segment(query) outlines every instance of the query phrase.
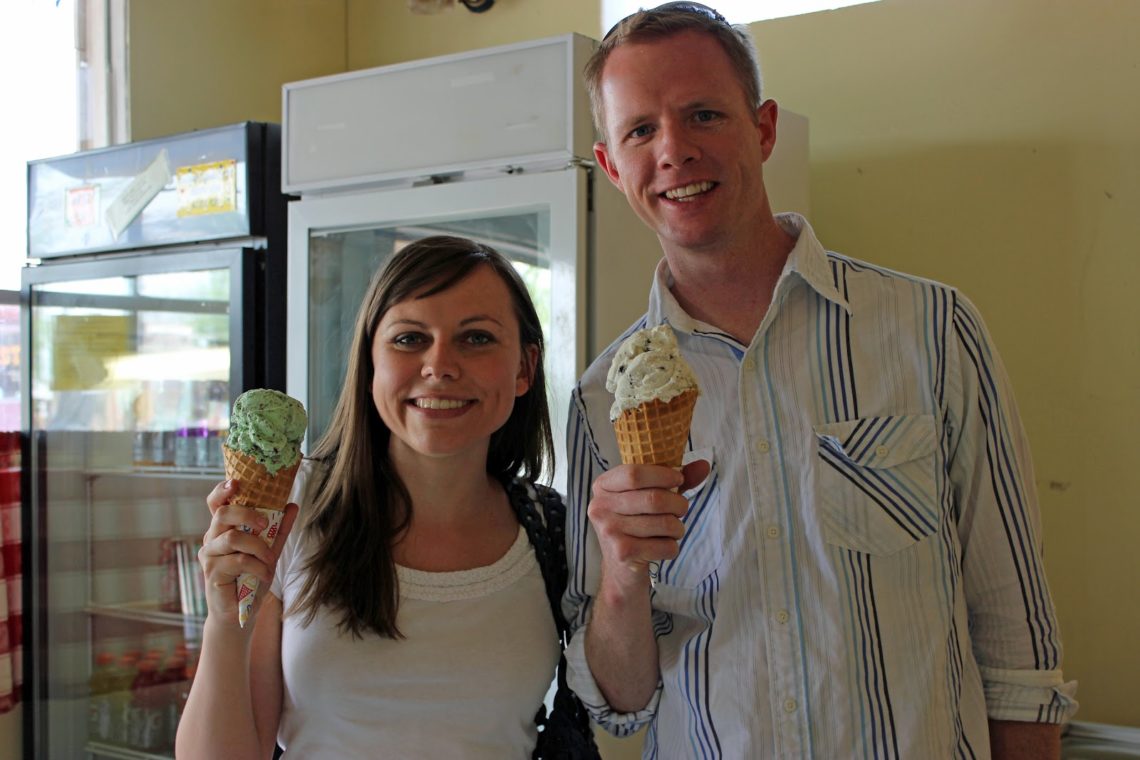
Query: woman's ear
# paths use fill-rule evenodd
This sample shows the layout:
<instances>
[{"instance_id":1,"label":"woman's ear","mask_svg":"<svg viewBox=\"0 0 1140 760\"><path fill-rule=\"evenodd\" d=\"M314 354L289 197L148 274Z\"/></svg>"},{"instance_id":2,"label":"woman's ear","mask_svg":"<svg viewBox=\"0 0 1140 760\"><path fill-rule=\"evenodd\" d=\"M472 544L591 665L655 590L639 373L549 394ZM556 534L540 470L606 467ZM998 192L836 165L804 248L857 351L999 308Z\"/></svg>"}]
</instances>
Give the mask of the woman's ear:
<instances>
[{"instance_id":1,"label":"woman's ear","mask_svg":"<svg viewBox=\"0 0 1140 760\"><path fill-rule=\"evenodd\" d=\"M516 398L526 394L533 384L537 365L539 352L537 346L532 344L528 344L523 346L522 356L520 360L519 372L516 381Z\"/></svg>"}]
</instances>

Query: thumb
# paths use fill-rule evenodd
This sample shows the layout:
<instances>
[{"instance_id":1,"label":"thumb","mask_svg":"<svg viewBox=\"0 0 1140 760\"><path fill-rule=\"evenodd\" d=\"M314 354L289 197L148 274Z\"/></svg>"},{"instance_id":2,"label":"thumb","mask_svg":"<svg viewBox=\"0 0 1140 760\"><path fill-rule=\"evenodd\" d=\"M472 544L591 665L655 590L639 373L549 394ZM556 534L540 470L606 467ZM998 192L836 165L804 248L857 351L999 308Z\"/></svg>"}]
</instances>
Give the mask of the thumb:
<instances>
[{"instance_id":1,"label":"thumb","mask_svg":"<svg viewBox=\"0 0 1140 760\"><path fill-rule=\"evenodd\" d=\"M683 492L690 490L701 484L709 474L711 470L711 465L707 460L699 459L688 463L682 467L682 472L684 480L680 490Z\"/></svg>"}]
</instances>

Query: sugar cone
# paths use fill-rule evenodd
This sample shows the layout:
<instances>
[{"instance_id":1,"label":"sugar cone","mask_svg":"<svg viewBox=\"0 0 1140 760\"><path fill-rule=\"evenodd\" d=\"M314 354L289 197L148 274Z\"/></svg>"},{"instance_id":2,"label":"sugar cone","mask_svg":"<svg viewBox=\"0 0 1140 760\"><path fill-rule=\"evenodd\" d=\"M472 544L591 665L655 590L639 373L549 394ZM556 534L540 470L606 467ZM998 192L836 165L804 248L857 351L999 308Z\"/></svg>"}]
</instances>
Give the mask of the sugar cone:
<instances>
[{"instance_id":1,"label":"sugar cone","mask_svg":"<svg viewBox=\"0 0 1140 760\"><path fill-rule=\"evenodd\" d=\"M240 481L237 494L231 500L232 504L255 508L269 520L268 526L260 531L243 528L247 532L259 535L268 546L272 546L279 530L283 514L301 461L272 474L252 457L241 452L231 449L223 444L226 477ZM248 622L259 583L255 576L243 573L237 579L237 592L239 623L242 627Z\"/></svg>"},{"instance_id":2,"label":"sugar cone","mask_svg":"<svg viewBox=\"0 0 1140 760\"><path fill-rule=\"evenodd\" d=\"M656 464L674 467L681 467L698 391L692 388L666 403L654 400L625 411L613 423L622 460L624 464Z\"/></svg>"},{"instance_id":3,"label":"sugar cone","mask_svg":"<svg viewBox=\"0 0 1140 760\"><path fill-rule=\"evenodd\" d=\"M237 505L277 510L283 510L287 503L300 462L272 474L252 457L223 445L226 477L240 481L239 491L230 502Z\"/></svg>"}]
</instances>

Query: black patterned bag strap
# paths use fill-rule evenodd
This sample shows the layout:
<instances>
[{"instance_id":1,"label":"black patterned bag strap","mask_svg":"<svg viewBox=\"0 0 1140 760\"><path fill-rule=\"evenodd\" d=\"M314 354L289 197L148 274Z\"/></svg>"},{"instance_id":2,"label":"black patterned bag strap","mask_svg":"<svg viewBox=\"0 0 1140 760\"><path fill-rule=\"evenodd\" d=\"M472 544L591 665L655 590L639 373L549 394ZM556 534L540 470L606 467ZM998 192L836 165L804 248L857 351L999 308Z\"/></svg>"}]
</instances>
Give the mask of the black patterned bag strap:
<instances>
[{"instance_id":1,"label":"black patterned bag strap","mask_svg":"<svg viewBox=\"0 0 1140 760\"><path fill-rule=\"evenodd\" d=\"M515 479L508 490L512 506L534 549L543 578L548 600L563 648L567 643L568 625L561 610L561 600L566 588L568 577L568 568L565 555L565 524L566 510L561 498L557 492L545 486Z\"/></svg>"},{"instance_id":2,"label":"black patterned bag strap","mask_svg":"<svg viewBox=\"0 0 1140 760\"><path fill-rule=\"evenodd\" d=\"M538 743L532 760L600 760L600 754L595 743L587 711L567 683L567 666L564 651L568 643L569 628L562 611L561 602L568 580L568 568L565 552L565 527L566 509L560 495L555 490L516 478L507 489L512 506L535 551L562 649L557 669L557 687L551 712L548 716L543 705L535 718L540 728Z\"/></svg>"}]
</instances>

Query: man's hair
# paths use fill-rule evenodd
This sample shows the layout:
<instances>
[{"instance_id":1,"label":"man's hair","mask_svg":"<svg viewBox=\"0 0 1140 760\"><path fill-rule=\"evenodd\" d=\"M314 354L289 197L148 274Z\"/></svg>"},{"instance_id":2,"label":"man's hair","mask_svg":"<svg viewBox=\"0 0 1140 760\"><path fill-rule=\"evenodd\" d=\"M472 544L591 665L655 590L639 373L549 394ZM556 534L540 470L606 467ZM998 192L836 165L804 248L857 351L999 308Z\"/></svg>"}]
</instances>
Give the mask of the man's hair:
<instances>
[{"instance_id":1,"label":"man's hair","mask_svg":"<svg viewBox=\"0 0 1140 760\"><path fill-rule=\"evenodd\" d=\"M583 71L595 127L602 141L607 139L601 92L601 79L605 65L612 51L621 45L664 39L686 31L699 31L712 36L720 45L727 55L752 111L758 109L762 103L762 84L756 49L747 28L730 24L716 11L698 3L682 2L671 2L646 10L639 10L620 21L610 30L585 65Z\"/></svg>"}]
</instances>

